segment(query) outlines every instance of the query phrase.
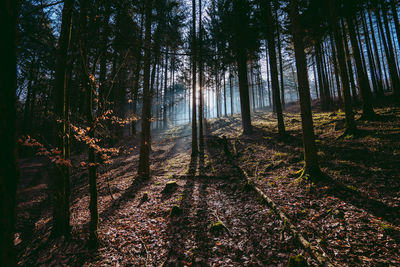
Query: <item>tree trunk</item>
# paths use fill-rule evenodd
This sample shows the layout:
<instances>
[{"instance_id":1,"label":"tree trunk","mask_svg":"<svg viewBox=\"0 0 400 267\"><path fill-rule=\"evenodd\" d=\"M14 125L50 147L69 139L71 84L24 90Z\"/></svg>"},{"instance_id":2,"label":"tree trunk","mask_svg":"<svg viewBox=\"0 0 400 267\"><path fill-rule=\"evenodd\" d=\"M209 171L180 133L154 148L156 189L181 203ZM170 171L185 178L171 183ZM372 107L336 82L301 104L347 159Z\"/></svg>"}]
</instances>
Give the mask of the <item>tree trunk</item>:
<instances>
[{"instance_id":1,"label":"tree trunk","mask_svg":"<svg viewBox=\"0 0 400 267\"><path fill-rule=\"evenodd\" d=\"M346 132L350 133L354 133L356 131L356 127L354 119L354 115L352 107L350 91L350 84L348 76L348 71L347 69L345 52L343 46L343 39L339 29L339 25L337 16L336 12L336 8L334 0L329 0L330 14L329 19L333 29L335 44L338 56L339 70L341 78L341 87L344 99L345 114L346 120Z\"/></svg>"},{"instance_id":2,"label":"tree trunk","mask_svg":"<svg viewBox=\"0 0 400 267\"><path fill-rule=\"evenodd\" d=\"M336 49L334 45L334 41L332 35L330 35L330 43L331 45L333 62L335 75L337 88L338 95L338 99L341 106L342 104L342 97L340 87L340 81L338 68L337 57Z\"/></svg>"},{"instance_id":3,"label":"tree trunk","mask_svg":"<svg viewBox=\"0 0 400 267\"><path fill-rule=\"evenodd\" d=\"M203 123L204 111L204 107L203 101L204 103L203 89L204 91L203 84L204 79L203 74L203 54L202 56L203 48L203 38L202 17L202 0L199 0L199 88L200 86L199 95L199 144L201 151L203 151L204 145Z\"/></svg>"},{"instance_id":4,"label":"tree trunk","mask_svg":"<svg viewBox=\"0 0 400 267\"><path fill-rule=\"evenodd\" d=\"M16 77L17 73L16 68L16 38L18 11L18 1L8 0L0 2L0 30L2 34L0 41L0 48L3 54L0 66L0 142L1 149L0 154L1 167L0 172L0 266L17 266L14 244L15 216L16 198L16 189L19 173L18 173L16 153Z\"/></svg>"},{"instance_id":5,"label":"tree trunk","mask_svg":"<svg viewBox=\"0 0 400 267\"><path fill-rule=\"evenodd\" d=\"M377 95L378 97L382 97L383 95L383 74L381 66L381 62L380 60L378 48L376 40L375 33L371 16L369 9L368 11L368 17L371 30L372 42L374 53L372 54L375 54L375 58L377 67L377 75L378 85Z\"/></svg>"},{"instance_id":6,"label":"tree trunk","mask_svg":"<svg viewBox=\"0 0 400 267\"><path fill-rule=\"evenodd\" d=\"M398 45L400 48L400 26L398 14L396 7L396 1L394 0L390 0L391 10L392 10L392 14L394 21L396 32L397 37L398 41Z\"/></svg>"},{"instance_id":7,"label":"tree trunk","mask_svg":"<svg viewBox=\"0 0 400 267\"><path fill-rule=\"evenodd\" d=\"M58 43L56 63L55 82L56 99L55 112L58 119L57 126L57 144L58 148L61 152L61 156L64 160L66 157L66 144L68 137L66 130L67 128L67 122L66 117L67 113L66 98L67 94L66 77L67 53L69 46L71 36L72 18L74 0L65 0L62 13L62 21L60 35ZM64 166L56 166L55 187L54 199L53 222L52 235L56 237L64 235L69 237L70 233L69 212L69 201L66 192L66 184L69 180L68 173L68 167L63 165Z\"/></svg>"},{"instance_id":8,"label":"tree trunk","mask_svg":"<svg viewBox=\"0 0 400 267\"><path fill-rule=\"evenodd\" d=\"M150 154L150 137L151 103L150 80L151 58L151 29L152 17L151 19L152 12L153 0L145 0L145 31L144 54L144 67L143 88L142 111L142 126L140 146L140 154L139 158L138 175L142 178L147 180L150 176L150 164L149 160Z\"/></svg>"},{"instance_id":9,"label":"tree trunk","mask_svg":"<svg viewBox=\"0 0 400 267\"><path fill-rule=\"evenodd\" d=\"M267 32L267 37L269 57L269 62L271 77L272 84L273 98L275 104L278 121L278 131L280 137L284 137L286 134L283 116L281 102L280 98L279 85L277 65L277 61L275 43L275 39L274 32L270 28ZM266 25L274 25L273 17L271 11L271 5L270 1L264 1L264 5L266 13ZM275 27L271 27L272 29Z\"/></svg>"},{"instance_id":10,"label":"tree trunk","mask_svg":"<svg viewBox=\"0 0 400 267\"><path fill-rule=\"evenodd\" d=\"M391 40L391 36L389 26L387 12L386 7L384 4L383 0L381 0L381 6L385 28L386 33L387 37L387 47L385 44L386 53L388 57L389 68L390 78L391 76L392 90L395 98L399 101L400 99L400 81L399 79L397 66L395 61L393 45ZM382 35L383 37L383 29L381 29ZM378 9L376 13L380 13ZM384 41L384 38L382 38L382 41ZM378 15L377 18L379 19Z\"/></svg>"},{"instance_id":11,"label":"tree trunk","mask_svg":"<svg viewBox=\"0 0 400 267\"><path fill-rule=\"evenodd\" d=\"M282 108L284 111L285 107L285 102L284 85L283 68L283 64L281 46L281 40L279 28L279 24L277 22L276 24L277 44L278 53L279 61L280 81L281 98ZM278 5L276 4L274 10L275 8L275 20L277 21L279 20L278 13Z\"/></svg>"},{"instance_id":12,"label":"tree trunk","mask_svg":"<svg viewBox=\"0 0 400 267\"><path fill-rule=\"evenodd\" d=\"M142 59L142 49L144 25L144 13L142 13L140 32L140 35L138 45L139 45L136 56L136 63L134 80L133 91L133 98L132 113L136 115L137 113L138 94L139 90L140 82L140 75ZM132 136L136 136L136 120L132 121ZM166 56L167 58L168 51L167 49L167 53Z\"/></svg>"},{"instance_id":13,"label":"tree trunk","mask_svg":"<svg viewBox=\"0 0 400 267\"><path fill-rule=\"evenodd\" d=\"M299 90L300 104L302 121L304 154L305 162L304 170L303 174L306 173L310 174L313 178L317 178L317 176L320 172L316 147L315 142L314 128L313 124L311 107L310 96L310 90L308 77L306 56L304 51L303 36L303 30L300 25L297 0L291 0L289 6L290 10L291 30L292 32L294 45L296 62Z\"/></svg>"},{"instance_id":14,"label":"tree trunk","mask_svg":"<svg viewBox=\"0 0 400 267\"><path fill-rule=\"evenodd\" d=\"M197 119L196 108L197 110L196 101L196 90L197 76L197 65L196 67L197 56L196 27L196 0L192 0L192 155L196 155L198 153L197 130Z\"/></svg>"},{"instance_id":15,"label":"tree trunk","mask_svg":"<svg viewBox=\"0 0 400 267\"><path fill-rule=\"evenodd\" d=\"M358 105L358 99L356 87L353 74L353 70L352 65L351 58L349 50L348 42L346 33L345 29L345 25L342 19L341 22L342 34L343 38L340 38L343 40L344 44L345 51L345 55L344 55L347 60L347 62L348 76L350 81L351 89L353 100L354 105Z\"/></svg>"},{"instance_id":16,"label":"tree trunk","mask_svg":"<svg viewBox=\"0 0 400 267\"><path fill-rule=\"evenodd\" d=\"M350 39L352 47L353 53L354 58L356 63L357 73L359 77L360 87L361 96L363 101L363 112L362 116L364 119L368 119L372 118L375 114L372 106L371 91L369 82L368 77L365 72L363 67L362 60L360 56L361 54L356 37L355 26L354 26L352 18L347 17L346 19L348 26Z\"/></svg>"}]
</instances>

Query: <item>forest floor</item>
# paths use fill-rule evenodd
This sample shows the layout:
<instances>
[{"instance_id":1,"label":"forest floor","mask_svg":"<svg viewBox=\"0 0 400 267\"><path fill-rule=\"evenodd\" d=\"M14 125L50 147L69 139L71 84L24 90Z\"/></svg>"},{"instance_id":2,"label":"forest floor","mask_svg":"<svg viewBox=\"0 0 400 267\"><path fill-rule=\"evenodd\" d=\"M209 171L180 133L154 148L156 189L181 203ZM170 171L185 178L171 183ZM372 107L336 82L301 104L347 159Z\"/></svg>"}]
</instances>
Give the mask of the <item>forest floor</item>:
<instances>
[{"instance_id":1,"label":"forest floor","mask_svg":"<svg viewBox=\"0 0 400 267\"><path fill-rule=\"evenodd\" d=\"M374 121L356 121L360 130L357 135L339 137L343 131L344 112L315 112L314 117L318 148L323 177L313 177L318 183L299 178L296 174L303 166L301 131L301 119L298 113L298 107L294 105L287 109L284 118L289 136L281 141L276 134L276 118L265 110L253 113L254 135L242 136L239 115L209 120L206 125L205 145L198 156L191 157L191 130L189 125L177 126L156 134L152 141L152 178L146 181L137 180L138 147L135 140L126 140L126 146L133 149L132 153L115 158L112 165L100 168L98 183L100 220L99 225L100 247L97 252L88 251L86 244L89 220L89 197L86 171L77 169L72 176L71 216L72 239L49 239L51 227L51 211L49 186L51 178L47 161L43 158L20 159L21 179L18 190L17 231L15 242L18 251L19 265L74 266L286 266L290 256L302 254L310 265L318 265L311 251L303 247L288 229L287 223L274 212L247 183L242 173L247 173L254 186L264 192L290 220L296 229L323 255L335 266L400 266L400 109L396 107L375 109L380 116ZM83 156L74 156L74 166L78 166Z\"/></svg>"}]
</instances>

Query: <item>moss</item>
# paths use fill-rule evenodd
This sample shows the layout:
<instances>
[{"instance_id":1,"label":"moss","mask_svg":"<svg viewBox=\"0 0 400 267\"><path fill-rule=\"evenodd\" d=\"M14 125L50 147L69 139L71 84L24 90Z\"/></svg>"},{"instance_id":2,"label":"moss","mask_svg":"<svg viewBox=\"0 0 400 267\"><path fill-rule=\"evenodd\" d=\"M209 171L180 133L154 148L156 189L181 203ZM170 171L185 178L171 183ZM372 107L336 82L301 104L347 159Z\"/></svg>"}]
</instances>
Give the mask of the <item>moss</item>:
<instances>
[{"instance_id":1,"label":"moss","mask_svg":"<svg viewBox=\"0 0 400 267\"><path fill-rule=\"evenodd\" d=\"M276 157L280 157L281 158L289 156L288 155L288 153L284 153L278 152L274 154Z\"/></svg>"},{"instance_id":2,"label":"moss","mask_svg":"<svg viewBox=\"0 0 400 267\"><path fill-rule=\"evenodd\" d=\"M349 189L353 191L357 191L357 188L356 187L351 185L350 185L345 186Z\"/></svg>"},{"instance_id":3,"label":"moss","mask_svg":"<svg viewBox=\"0 0 400 267\"><path fill-rule=\"evenodd\" d=\"M182 214L182 209L177 205L173 205L175 206L172 206L170 213L170 215L171 217L178 216Z\"/></svg>"},{"instance_id":4,"label":"moss","mask_svg":"<svg viewBox=\"0 0 400 267\"><path fill-rule=\"evenodd\" d=\"M385 234L389 235L398 234L400 231L397 230L394 226L387 224L381 223L380 226L381 229L383 230Z\"/></svg>"},{"instance_id":5,"label":"moss","mask_svg":"<svg viewBox=\"0 0 400 267\"><path fill-rule=\"evenodd\" d=\"M350 134L346 135L344 138L345 140L349 140L354 139L354 135Z\"/></svg>"},{"instance_id":6,"label":"moss","mask_svg":"<svg viewBox=\"0 0 400 267\"><path fill-rule=\"evenodd\" d=\"M308 267L308 265L306 260L303 255L299 255L295 256L291 256L289 259L287 267Z\"/></svg>"}]
</instances>

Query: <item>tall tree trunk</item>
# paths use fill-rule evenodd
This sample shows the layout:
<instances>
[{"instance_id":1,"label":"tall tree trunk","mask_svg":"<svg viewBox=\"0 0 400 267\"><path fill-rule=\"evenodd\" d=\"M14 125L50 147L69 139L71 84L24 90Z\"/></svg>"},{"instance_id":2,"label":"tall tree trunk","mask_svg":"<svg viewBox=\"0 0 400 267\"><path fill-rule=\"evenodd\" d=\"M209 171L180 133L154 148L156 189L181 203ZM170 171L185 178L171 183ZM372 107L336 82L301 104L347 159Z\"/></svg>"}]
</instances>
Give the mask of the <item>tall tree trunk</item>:
<instances>
[{"instance_id":1,"label":"tall tree trunk","mask_svg":"<svg viewBox=\"0 0 400 267\"><path fill-rule=\"evenodd\" d=\"M396 7L396 1L394 0L390 0L391 10L392 10L392 14L394 21L396 31L396 35L398 40L398 45L400 48L400 26L398 14Z\"/></svg>"},{"instance_id":2,"label":"tall tree trunk","mask_svg":"<svg viewBox=\"0 0 400 267\"><path fill-rule=\"evenodd\" d=\"M111 13L111 6L109 0L104 3L106 4L103 25L103 31L101 35L102 41L101 39L102 53L100 61L99 82L100 83L99 90L99 114L105 111L105 94L106 86L107 64L107 55L108 45L110 30L109 21Z\"/></svg>"},{"instance_id":3,"label":"tall tree trunk","mask_svg":"<svg viewBox=\"0 0 400 267\"><path fill-rule=\"evenodd\" d=\"M353 56L356 63L357 73L359 77L360 87L361 96L363 101L363 110L362 117L365 119L369 119L373 117L375 113L372 106L371 91L369 82L368 77L365 72L362 62L360 48L359 48L356 36L355 27L352 18L347 17L346 19L348 26L349 34L353 52Z\"/></svg>"},{"instance_id":4,"label":"tall tree trunk","mask_svg":"<svg viewBox=\"0 0 400 267\"><path fill-rule=\"evenodd\" d=\"M244 36L246 36L245 29L241 23L242 20L245 20L244 15L242 9L243 4L242 0L233 1L234 16L236 16L235 24L236 36L235 42L236 50L236 60L238 68L239 88L240 97L241 113L242 120L243 134L246 135L251 134L253 131L251 120L250 104L249 93L248 74L247 65L248 56L246 47L244 45Z\"/></svg>"},{"instance_id":5,"label":"tall tree trunk","mask_svg":"<svg viewBox=\"0 0 400 267\"><path fill-rule=\"evenodd\" d=\"M138 95L140 84L140 77L142 58L142 46L143 42L144 22L144 8L143 11L141 18L141 22L140 33L137 52L136 57L136 61L135 72L133 90L133 99L132 112L133 114L137 114ZM132 135L136 137L136 129L137 125L135 120L133 121L132 122ZM168 54L168 49L167 51L166 58Z\"/></svg>"},{"instance_id":6,"label":"tall tree trunk","mask_svg":"<svg viewBox=\"0 0 400 267\"><path fill-rule=\"evenodd\" d=\"M285 107L285 102L284 85L283 68L283 64L281 46L281 38L280 34L279 25L277 22L276 25L277 45L279 62L280 82L281 98L282 108L284 111ZM278 12L278 4L279 3L275 2L275 8L274 6L275 12L275 20L278 21L279 21Z\"/></svg>"},{"instance_id":7,"label":"tall tree trunk","mask_svg":"<svg viewBox=\"0 0 400 267\"><path fill-rule=\"evenodd\" d=\"M72 18L74 0L66 0L63 7L61 29L58 44L56 62L55 83L56 99L55 112L58 119L57 126L57 147L61 152L61 156L64 160L66 157L66 142L69 137L66 133L67 123L66 117L67 113L66 98L67 94L66 77L67 53L69 46L71 36ZM66 184L69 180L68 166L61 165L63 166L56 166L55 186L54 203L52 236L57 237L62 235L69 236L70 234L69 211L69 201L68 196L66 193Z\"/></svg>"},{"instance_id":8,"label":"tall tree trunk","mask_svg":"<svg viewBox=\"0 0 400 267\"><path fill-rule=\"evenodd\" d=\"M164 72L164 91L163 96L164 94L163 101L163 127L166 128L167 126L167 112L168 104L167 106L168 100L167 94L168 78L168 46L166 49L165 59Z\"/></svg>"},{"instance_id":9,"label":"tall tree trunk","mask_svg":"<svg viewBox=\"0 0 400 267\"><path fill-rule=\"evenodd\" d=\"M197 130L197 117L196 110L197 108L196 103L196 99L197 67L196 65L197 57L196 27L196 0L192 0L192 155L196 155L198 153Z\"/></svg>"},{"instance_id":10,"label":"tall tree trunk","mask_svg":"<svg viewBox=\"0 0 400 267\"><path fill-rule=\"evenodd\" d=\"M203 89L204 91L203 84L204 79L203 74L203 38L202 17L202 0L199 0L199 88L200 86L199 95L199 142L200 150L203 151L204 143L204 136L203 132L204 132L203 128L204 106L203 101L204 103Z\"/></svg>"},{"instance_id":11,"label":"tall tree trunk","mask_svg":"<svg viewBox=\"0 0 400 267\"><path fill-rule=\"evenodd\" d=\"M341 24L342 34L343 38L342 39L344 44L345 52L345 57L347 61L347 65L348 75L350 81L351 89L353 100L354 105L358 105L358 99L356 87L353 74L353 70L352 65L351 58L349 50L348 42L346 33L345 29L345 25L343 20L341 20Z\"/></svg>"},{"instance_id":12,"label":"tall tree trunk","mask_svg":"<svg viewBox=\"0 0 400 267\"><path fill-rule=\"evenodd\" d=\"M269 107L273 106L272 107L274 113L275 111L276 113L275 106L272 102L273 102L272 100L270 84L270 72L269 67L270 69L269 62L269 58L268 54L269 54L268 50L268 46L266 41L266 47L265 45L266 51L266 66L267 84L268 95Z\"/></svg>"},{"instance_id":13,"label":"tall tree trunk","mask_svg":"<svg viewBox=\"0 0 400 267\"><path fill-rule=\"evenodd\" d=\"M373 55L371 47L370 37L366 21L365 14L363 11L362 16L362 23L365 39L367 49L367 53L370 69L371 76L373 85L373 88L375 96L378 96L379 86L379 82L377 77L376 66Z\"/></svg>"},{"instance_id":14,"label":"tall tree trunk","mask_svg":"<svg viewBox=\"0 0 400 267\"><path fill-rule=\"evenodd\" d=\"M368 10L368 18L371 30L372 42L374 53L372 54L375 54L375 58L377 67L377 71L378 87L377 95L378 97L382 97L383 95L383 74L381 66L381 62L380 60L378 48L376 40L374 27L373 24L370 10Z\"/></svg>"},{"instance_id":15,"label":"tall tree trunk","mask_svg":"<svg viewBox=\"0 0 400 267\"><path fill-rule=\"evenodd\" d=\"M309 82L308 78L307 63L306 56L304 51L303 36L303 30L300 25L297 0L291 0L289 5L290 11L291 30L293 38L295 53L299 91L301 114L302 119L303 141L305 164L303 173L310 174L313 178L317 178L320 173L316 146L315 141L314 129L312 117Z\"/></svg>"},{"instance_id":16,"label":"tall tree trunk","mask_svg":"<svg viewBox=\"0 0 400 267\"><path fill-rule=\"evenodd\" d=\"M329 0L329 6L330 12L329 19L333 29L335 44L338 56L339 70L341 78L341 87L344 99L345 114L346 120L346 133L353 133L356 131L356 127L354 119L354 115L352 107L350 91L350 85L346 61L346 57L345 52L343 46L343 38L340 31L339 26L336 10L335 1L333 0Z\"/></svg>"},{"instance_id":17,"label":"tall tree trunk","mask_svg":"<svg viewBox=\"0 0 400 267\"><path fill-rule=\"evenodd\" d=\"M16 77L17 73L16 68L16 38L18 11L19 7L17 1L9 0L0 2L0 30L2 34L0 41L0 48L3 54L0 66L0 143L1 150L0 153L0 162L1 162L0 175L0 266L17 266L14 244L15 216L16 198L16 188L19 175L17 165L16 140Z\"/></svg>"},{"instance_id":18,"label":"tall tree trunk","mask_svg":"<svg viewBox=\"0 0 400 267\"><path fill-rule=\"evenodd\" d=\"M314 82L316 97L318 99L320 99L318 92L318 79L316 71L316 60L314 55L313 57L313 70L314 78Z\"/></svg>"},{"instance_id":19,"label":"tall tree trunk","mask_svg":"<svg viewBox=\"0 0 400 267\"><path fill-rule=\"evenodd\" d=\"M335 47L333 37L332 35L329 36L330 40L330 46L331 44L333 62L335 75L337 88L338 95L338 99L341 106L342 104L342 97L340 87L340 81L338 68L336 48Z\"/></svg>"},{"instance_id":20,"label":"tall tree trunk","mask_svg":"<svg viewBox=\"0 0 400 267\"><path fill-rule=\"evenodd\" d=\"M274 32L270 28L267 33L267 37L269 57L269 63L271 76L273 96L278 120L278 128L279 136L283 138L286 134L283 116L281 103L280 98L279 86L277 65L277 61L275 43L275 39ZM271 10L271 5L270 1L263 1L266 14L266 25L274 25L275 21L274 23ZM275 27L271 27L272 29Z\"/></svg>"},{"instance_id":21,"label":"tall tree trunk","mask_svg":"<svg viewBox=\"0 0 400 267\"><path fill-rule=\"evenodd\" d=\"M232 80L233 76L231 68L233 67L229 66L229 79L230 95L230 102L231 110L231 114L232 116L234 111L233 98L234 100L233 93L233 85Z\"/></svg>"},{"instance_id":22,"label":"tall tree trunk","mask_svg":"<svg viewBox=\"0 0 400 267\"><path fill-rule=\"evenodd\" d=\"M142 126L140 146L140 154L139 158L138 175L142 178L147 180L150 176L150 138L151 130L150 132L151 108L150 75L151 67L151 26L152 20L151 16L152 12L153 0L145 0L145 30L144 53L144 67L143 88L142 111Z\"/></svg>"},{"instance_id":23,"label":"tall tree trunk","mask_svg":"<svg viewBox=\"0 0 400 267\"><path fill-rule=\"evenodd\" d=\"M395 60L394 54L394 50L393 46L389 27L388 18L386 7L383 0L380 1L381 5L381 9L382 11L384 24L387 37L387 47L385 44L386 53L388 57L389 69L389 73L391 78L392 88L393 93L395 98L399 101L400 99L400 79L399 79L397 66ZM376 14L380 13L378 9L376 13ZM380 19L379 16L377 15L377 19L381 20ZM383 36L383 29L381 29L382 35ZM383 37L382 41L385 41Z\"/></svg>"}]
</instances>

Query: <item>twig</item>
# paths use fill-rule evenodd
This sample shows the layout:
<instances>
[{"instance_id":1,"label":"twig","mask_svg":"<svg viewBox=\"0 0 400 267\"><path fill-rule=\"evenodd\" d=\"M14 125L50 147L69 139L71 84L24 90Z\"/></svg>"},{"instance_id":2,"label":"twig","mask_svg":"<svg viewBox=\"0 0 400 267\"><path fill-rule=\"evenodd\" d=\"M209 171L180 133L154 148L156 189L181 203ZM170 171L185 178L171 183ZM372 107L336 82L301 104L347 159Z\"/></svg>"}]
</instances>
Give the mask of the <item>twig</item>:
<instances>
[{"instance_id":1,"label":"twig","mask_svg":"<svg viewBox=\"0 0 400 267\"><path fill-rule=\"evenodd\" d=\"M228 228L222 221L219 217L217 213L217 209L213 214L216 218L217 220L227 232L230 237L232 237L232 235L229 229Z\"/></svg>"}]
</instances>

